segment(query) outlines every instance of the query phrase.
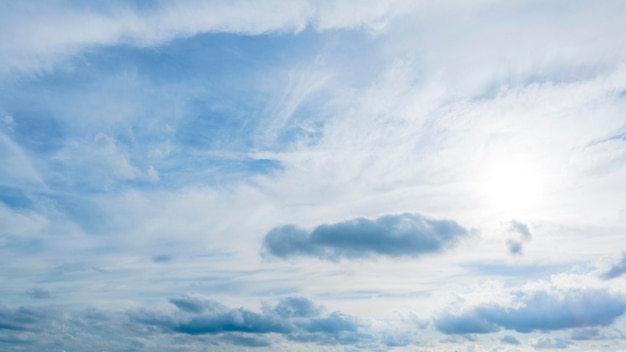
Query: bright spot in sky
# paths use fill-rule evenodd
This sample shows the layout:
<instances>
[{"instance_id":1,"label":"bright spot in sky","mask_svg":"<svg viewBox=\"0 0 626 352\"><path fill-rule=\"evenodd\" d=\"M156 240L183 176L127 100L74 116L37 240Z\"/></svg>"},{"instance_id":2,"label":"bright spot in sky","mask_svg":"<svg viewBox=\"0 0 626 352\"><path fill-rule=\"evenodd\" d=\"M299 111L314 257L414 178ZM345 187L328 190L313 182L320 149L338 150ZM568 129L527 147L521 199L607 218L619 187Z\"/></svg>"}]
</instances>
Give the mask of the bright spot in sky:
<instances>
[{"instance_id":1,"label":"bright spot in sky","mask_svg":"<svg viewBox=\"0 0 626 352\"><path fill-rule=\"evenodd\" d=\"M482 183L479 191L488 208L501 212L523 211L538 205L541 186L540 170L530 161L526 158L509 158L504 157L491 161L487 166L481 179Z\"/></svg>"}]
</instances>

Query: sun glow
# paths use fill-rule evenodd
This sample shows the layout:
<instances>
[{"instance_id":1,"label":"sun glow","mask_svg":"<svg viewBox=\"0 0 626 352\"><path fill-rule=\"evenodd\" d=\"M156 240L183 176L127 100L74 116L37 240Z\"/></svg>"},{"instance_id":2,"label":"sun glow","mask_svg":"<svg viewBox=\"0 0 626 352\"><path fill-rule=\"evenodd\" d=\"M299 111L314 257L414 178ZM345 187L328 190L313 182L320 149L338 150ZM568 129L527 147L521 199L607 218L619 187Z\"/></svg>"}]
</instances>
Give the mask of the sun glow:
<instances>
[{"instance_id":1,"label":"sun glow","mask_svg":"<svg viewBox=\"0 0 626 352\"><path fill-rule=\"evenodd\" d=\"M485 169L479 186L480 197L485 200L486 206L495 210L507 212L527 210L537 204L541 189L541 170L533 163L526 158L500 158L489 163Z\"/></svg>"}]
</instances>

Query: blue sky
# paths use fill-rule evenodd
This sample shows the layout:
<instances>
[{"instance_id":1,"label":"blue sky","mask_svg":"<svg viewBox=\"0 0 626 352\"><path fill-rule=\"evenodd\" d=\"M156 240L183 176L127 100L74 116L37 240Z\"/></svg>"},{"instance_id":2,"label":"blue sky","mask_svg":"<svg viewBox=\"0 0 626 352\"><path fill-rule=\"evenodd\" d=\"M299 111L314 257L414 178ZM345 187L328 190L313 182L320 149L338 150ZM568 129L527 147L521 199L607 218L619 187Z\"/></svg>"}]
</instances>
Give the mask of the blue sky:
<instances>
[{"instance_id":1,"label":"blue sky","mask_svg":"<svg viewBox=\"0 0 626 352\"><path fill-rule=\"evenodd\" d=\"M618 351L626 341L626 139L626 7L622 1L442 1L430 4L399 0L367 1L60 1L0 2L0 349L10 351L176 351L522 351L551 350Z\"/></svg>"}]
</instances>

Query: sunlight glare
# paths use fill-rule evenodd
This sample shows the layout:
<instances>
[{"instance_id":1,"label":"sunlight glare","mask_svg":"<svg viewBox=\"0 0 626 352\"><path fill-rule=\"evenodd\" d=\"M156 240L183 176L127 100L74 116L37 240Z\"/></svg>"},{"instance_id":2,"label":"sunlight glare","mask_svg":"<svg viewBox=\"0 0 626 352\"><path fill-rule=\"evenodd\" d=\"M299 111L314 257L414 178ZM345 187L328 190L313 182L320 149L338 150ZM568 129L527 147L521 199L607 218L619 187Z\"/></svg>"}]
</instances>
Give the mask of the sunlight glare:
<instances>
[{"instance_id":1,"label":"sunlight glare","mask_svg":"<svg viewBox=\"0 0 626 352\"><path fill-rule=\"evenodd\" d=\"M526 210L536 205L540 191L540 172L535 165L524 158L501 158L490 163L485 170L484 176L482 179L481 195L485 200L489 208L494 208L500 211Z\"/></svg>"}]
</instances>

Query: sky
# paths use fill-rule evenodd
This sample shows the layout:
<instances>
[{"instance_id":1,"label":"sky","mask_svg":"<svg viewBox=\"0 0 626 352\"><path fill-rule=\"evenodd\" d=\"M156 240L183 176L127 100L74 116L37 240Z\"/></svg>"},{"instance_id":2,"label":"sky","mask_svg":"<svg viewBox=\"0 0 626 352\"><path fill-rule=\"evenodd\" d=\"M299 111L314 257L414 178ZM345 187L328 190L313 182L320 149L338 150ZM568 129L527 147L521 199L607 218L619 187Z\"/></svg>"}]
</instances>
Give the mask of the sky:
<instances>
[{"instance_id":1,"label":"sky","mask_svg":"<svg viewBox=\"0 0 626 352\"><path fill-rule=\"evenodd\" d=\"M478 0L406 1L402 0L26 1L0 0L0 351L536 351L625 351L626 341L626 3L621 0Z\"/></svg>"}]
</instances>

